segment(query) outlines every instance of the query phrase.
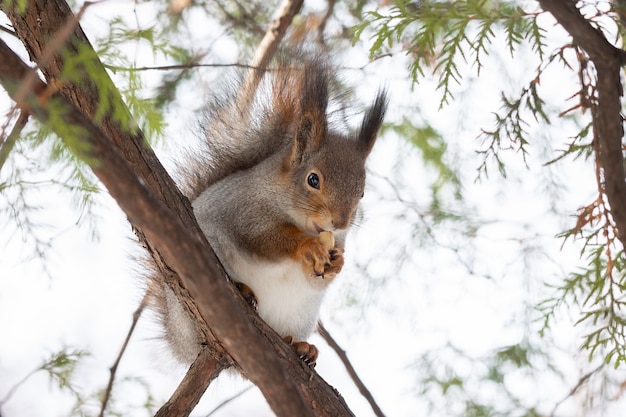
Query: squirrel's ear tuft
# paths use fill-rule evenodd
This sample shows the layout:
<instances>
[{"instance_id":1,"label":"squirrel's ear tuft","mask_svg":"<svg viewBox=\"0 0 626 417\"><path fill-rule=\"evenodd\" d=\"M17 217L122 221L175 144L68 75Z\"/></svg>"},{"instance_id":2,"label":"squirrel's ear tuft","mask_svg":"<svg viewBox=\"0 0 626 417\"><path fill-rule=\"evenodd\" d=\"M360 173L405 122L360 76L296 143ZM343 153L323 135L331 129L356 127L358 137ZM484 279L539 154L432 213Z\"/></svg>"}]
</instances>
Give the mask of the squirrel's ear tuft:
<instances>
[{"instance_id":1,"label":"squirrel's ear tuft","mask_svg":"<svg viewBox=\"0 0 626 417\"><path fill-rule=\"evenodd\" d=\"M327 70L320 62L307 62L301 74L302 78L299 101L300 107L300 111L296 121L295 132L288 163L292 166L298 165L301 161L305 159L308 152L313 152L321 147L326 137L327 129L327 124L326 113L328 102L328 75Z\"/></svg>"},{"instance_id":2,"label":"squirrel's ear tuft","mask_svg":"<svg viewBox=\"0 0 626 417\"><path fill-rule=\"evenodd\" d=\"M388 103L387 90L383 89L378 91L376 98L373 104L365 113L358 136L359 149L367 155L371 152L384 118Z\"/></svg>"},{"instance_id":3,"label":"squirrel's ear tuft","mask_svg":"<svg viewBox=\"0 0 626 417\"><path fill-rule=\"evenodd\" d=\"M311 113L315 115L317 120L323 121L325 125L326 111L328 104L329 87L328 85L329 71L328 67L324 63L316 61L308 61L301 72L302 80L299 100L300 104L300 109L302 114Z\"/></svg>"}]
</instances>

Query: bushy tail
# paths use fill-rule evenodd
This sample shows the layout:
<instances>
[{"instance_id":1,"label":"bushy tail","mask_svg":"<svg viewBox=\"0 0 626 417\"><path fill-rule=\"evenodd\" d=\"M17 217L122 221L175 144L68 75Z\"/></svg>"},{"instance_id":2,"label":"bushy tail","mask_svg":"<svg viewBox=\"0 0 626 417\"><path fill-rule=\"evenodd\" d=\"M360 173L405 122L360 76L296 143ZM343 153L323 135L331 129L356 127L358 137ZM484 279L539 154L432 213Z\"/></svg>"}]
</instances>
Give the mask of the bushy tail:
<instances>
[{"instance_id":1,"label":"bushy tail","mask_svg":"<svg viewBox=\"0 0 626 417\"><path fill-rule=\"evenodd\" d=\"M328 86L331 72L328 64L317 58L290 55L289 59L282 55L274 68L254 71L264 71L260 82L257 86L247 82L244 75L228 84L222 94L218 96L207 106L201 126L205 141L199 151L190 152L183 165L179 167L179 178L183 192L192 200L214 183L239 170L244 170L256 165L291 142L300 113L301 103L310 100L328 100ZM309 97L312 94L324 97Z\"/></svg>"}]
</instances>

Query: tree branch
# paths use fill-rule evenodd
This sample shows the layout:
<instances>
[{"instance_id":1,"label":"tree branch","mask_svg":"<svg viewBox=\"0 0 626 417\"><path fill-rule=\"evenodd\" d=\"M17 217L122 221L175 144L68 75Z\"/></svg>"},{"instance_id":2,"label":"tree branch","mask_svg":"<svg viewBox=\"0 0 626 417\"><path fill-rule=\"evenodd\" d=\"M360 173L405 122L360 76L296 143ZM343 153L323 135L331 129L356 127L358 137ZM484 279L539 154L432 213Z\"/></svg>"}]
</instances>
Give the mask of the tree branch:
<instances>
[{"instance_id":1,"label":"tree branch","mask_svg":"<svg viewBox=\"0 0 626 417\"><path fill-rule=\"evenodd\" d=\"M368 401L375 415L379 417L385 417L383 412L375 400L372 394L358 375L351 363L346 353L327 330L321 321L319 321L317 329L319 333L329 346L333 349L344 365L348 373L364 398Z\"/></svg>"},{"instance_id":2,"label":"tree branch","mask_svg":"<svg viewBox=\"0 0 626 417\"><path fill-rule=\"evenodd\" d=\"M208 341L209 356L220 361L221 367L204 360L205 367L219 370L231 363L221 345L215 342L211 332L215 333L246 375L260 388L277 415L312 415L309 410L320 416L352 416L340 395L304 364L290 347L252 311L227 282L218 262L198 226L187 199L182 196L150 148L146 147L141 131L128 132L106 114L96 128L91 121L98 107L98 85L85 79L80 85L66 81L60 82L64 56L91 47L78 24L74 31L64 46L64 54L56 53L51 61L41 69L49 82L60 87L52 91L37 79L21 105L32 111L39 120L46 122L50 106L61 106L65 112L64 123L82 128L75 132L79 140L91 146L86 155L88 162L94 157L98 161L93 170L127 214L139 237L151 252L167 283L198 320ZM71 17L71 12L64 1L31 0L25 14L18 14L13 9L6 12L35 62L44 51L45 39L50 39ZM20 83L31 71L4 43L0 42L0 80L13 98ZM111 108L128 110L117 93L112 99ZM111 82L103 68L98 83ZM59 131L60 136L67 135L67 131Z\"/></svg>"},{"instance_id":3,"label":"tree branch","mask_svg":"<svg viewBox=\"0 0 626 417\"><path fill-rule=\"evenodd\" d=\"M241 108L246 108L253 96L271 59L274 55L277 49L294 17L302 7L304 0L283 0L276 14L276 16L270 24L263 38L257 48L250 65L251 69L247 72L242 89L243 94L238 99Z\"/></svg>"},{"instance_id":4,"label":"tree branch","mask_svg":"<svg viewBox=\"0 0 626 417\"><path fill-rule=\"evenodd\" d=\"M599 143L599 160L603 171L605 191L622 246L626 249L626 187L622 147L622 139L624 135L622 111L620 100L623 92L620 80L621 66L623 62L624 51L614 47L598 29L593 27L584 17L576 7L576 2L569 0L539 0L541 7L552 14L559 24L572 36L574 43L584 50L594 64L597 74L597 100L593 123L596 139Z\"/></svg>"},{"instance_id":5,"label":"tree branch","mask_svg":"<svg viewBox=\"0 0 626 417\"><path fill-rule=\"evenodd\" d=\"M580 378L575 385L564 398L558 401L554 406L551 413L550 413L549 417L555 417L558 409L565 401L571 398L578 392L580 388L584 386L590 379L594 375L604 368L605 364L603 363L597 367L593 370L587 373Z\"/></svg>"},{"instance_id":6,"label":"tree branch","mask_svg":"<svg viewBox=\"0 0 626 417\"><path fill-rule=\"evenodd\" d=\"M85 81L80 83L65 79L62 73L64 64L64 53L68 55L78 55L80 49L94 50L66 2L62 0L30 0L23 14L1 2L0 7L10 20L18 37L24 44L32 61L36 63L44 75L49 85L54 85L67 100L82 111L92 121L102 103L97 83ZM128 161L132 161L133 168L157 197L166 203L186 226L197 234L202 235L200 229L194 230L195 220L189 204L186 204L169 175L162 166L152 150L144 145L147 142L140 129L136 129L132 132L122 126L107 114L98 123L99 128L117 146ZM111 106L123 111L128 119L132 118L120 95L113 89L116 94L109 98ZM102 68L99 80L102 84L113 85L112 81L96 57L94 65ZM57 39L53 46L48 44L49 39ZM63 31L64 37L57 36L59 31ZM71 27L71 31L64 30Z\"/></svg>"},{"instance_id":7,"label":"tree branch","mask_svg":"<svg viewBox=\"0 0 626 417\"><path fill-rule=\"evenodd\" d=\"M165 261L179 273L192 298L198 302L202 316L246 374L261 390L277 415L286 416L300 415L314 416L294 383L288 379L278 358L273 354L269 342L262 337L246 317L244 311L230 294L226 281L221 279L217 266L206 254L209 249L207 244L191 234L161 201L156 200L154 196L137 178L130 166L111 144L108 138L83 114L57 93L47 96L45 85L39 82L34 86L39 95L32 91L25 96L25 101L17 103L20 107L27 108L41 121L45 123L49 120L51 108L64 114L64 123L82 128L73 132L77 137L68 140L78 140L87 145L79 156L90 164L93 171L127 215L132 225L143 230L150 241L158 243ZM5 43L0 41L0 80L13 99L20 88L19 81L27 77L30 70L8 47ZM49 126L63 139L68 141L67 132L54 123Z\"/></svg>"},{"instance_id":8,"label":"tree branch","mask_svg":"<svg viewBox=\"0 0 626 417\"><path fill-rule=\"evenodd\" d=\"M93 120L101 104L101 96L96 82L89 82L89 76L81 77L84 81L80 84L63 79L64 56L75 55L82 51L94 50L66 2L62 0L29 0L27 8L24 12L20 12L4 3L0 3L0 8L4 11L14 27L15 32L26 48L33 62L37 62L49 85L54 85L59 93L86 115L89 120ZM131 164L133 170L160 201L164 202L191 233L201 240L205 240L204 236L197 224L188 200L180 194L175 184L150 147L145 146L146 140L140 129L130 131L119 124L108 113L99 122L98 127ZM145 237L143 231L139 228L134 231L142 245L148 250L165 281L198 323L204 323L197 308L187 292L180 284L179 278L163 260L157 247ZM225 361L222 367L229 366L228 358L206 325L200 325L201 330L208 346L215 351L215 356ZM127 119L131 119L130 113L116 88L109 88L114 93L109 97L110 107L124 113ZM110 86L114 84L94 53L94 59L98 61L93 63L92 68L101 68L98 78L99 82ZM196 398L200 399L205 392L198 387L195 391ZM38 80L33 70L28 77L28 81ZM193 366L204 366L195 361ZM51 44L47 44L50 39L56 40ZM209 256L213 256L212 251L208 249Z\"/></svg>"},{"instance_id":9,"label":"tree branch","mask_svg":"<svg viewBox=\"0 0 626 417\"><path fill-rule=\"evenodd\" d=\"M304 0L283 0L278 10L276 15L270 24L262 40L255 51L255 55L251 62L251 67L265 68L275 53L294 17L302 7Z\"/></svg>"},{"instance_id":10,"label":"tree branch","mask_svg":"<svg viewBox=\"0 0 626 417\"><path fill-rule=\"evenodd\" d=\"M14 108L19 114L14 125L9 134L4 138L0 138L0 172L2 168L19 137L22 131L26 125L30 116L28 112L21 109ZM3 127L2 134L5 131L12 118L10 115L5 122L8 124Z\"/></svg>"},{"instance_id":11,"label":"tree branch","mask_svg":"<svg viewBox=\"0 0 626 417\"><path fill-rule=\"evenodd\" d=\"M119 365L134 331L137 323L142 313L146 306L146 298L145 295L137 309L134 313L132 321L129 330L116 359L110 369L110 375L108 383L103 396L99 417L104 417L107 406L111 395L116 374Z\"/></svg>"},{"instance_id":12,"label":"tree branch","mask_svg":"<svg viewBox=\"0 0 626 417\"><path fill-rule=\"evenodd\" d=\"M201 349L199 354L180 384L179 384L171 398L161 407L154 417L185 416L190 414L197 404L200 399L194 393L199 386L203 393L219 373L224 369L223 365L223 361L216 359L210 349ZM208 363L211 366L203 366ZM196 364L203 364L201 366Z\"/></svg>"}]
</instances>

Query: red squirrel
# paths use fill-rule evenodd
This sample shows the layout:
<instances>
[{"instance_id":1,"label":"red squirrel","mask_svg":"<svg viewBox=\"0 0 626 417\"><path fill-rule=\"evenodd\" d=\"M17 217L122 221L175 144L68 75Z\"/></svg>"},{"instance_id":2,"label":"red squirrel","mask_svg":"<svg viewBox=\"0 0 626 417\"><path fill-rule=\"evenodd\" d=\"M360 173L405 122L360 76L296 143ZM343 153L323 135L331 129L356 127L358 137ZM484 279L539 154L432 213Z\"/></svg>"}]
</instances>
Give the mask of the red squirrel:
<instances>
[{"instance_id":1,"label":"red squirrel","mask_svg":"<svg viewBox=\"0 0 626 417\"><path fill-rule=\"evenodd\" d=\"M387 104L386 91L380 90L371 106L365 110L360 126L354 133L335 129L328 121L329 100L332 96L331 80L332 70L321 58L306 58L281 61L277 68L266 71L260 84L254 91L240 91L247 84L242 81L232 90L232 94L209 105L202 126L205 139L202 152L191 153L181 166L180 176L183 191L191 201L198 223L228 274L263 319L289 343L309 365L315 366L318 349L305 341L315 327L324 293L342 269L345 237L354 220L365 185L365 162L373 147L384 117ZM190 364L199 352L201 339L192 319L166 285L160 282L155 306L164 322L166 338L176 358Z\"/></svg>"}]
</instances>

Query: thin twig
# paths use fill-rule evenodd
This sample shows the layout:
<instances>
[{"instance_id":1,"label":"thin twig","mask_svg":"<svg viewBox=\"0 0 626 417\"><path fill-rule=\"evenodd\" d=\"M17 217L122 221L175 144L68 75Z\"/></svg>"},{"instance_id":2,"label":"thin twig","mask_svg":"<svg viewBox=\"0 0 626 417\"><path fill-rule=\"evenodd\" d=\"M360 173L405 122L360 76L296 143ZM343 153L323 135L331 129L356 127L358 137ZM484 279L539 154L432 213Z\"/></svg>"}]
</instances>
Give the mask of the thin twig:
<instances>
[{"instance_id":1,"label":"thin twig","mask_svg":"<svg viewBox=\"0 0 626 417\"><path fill-rule=\"evenodd\" d=\"M560 407L560 405L573 396L592 376L601 370L604 366L604 363L593 370L586 374L581 377L576 384L563 399L556 403L551 413L550 412L550 417L554 417L558 408Z\"/></svg>"},{"instance_id":2,"label":"thin twig","mask_svg":"<svg viewBox=\"0 0 626 417\"><path fill-rule=\"evenodd\" d=\"M260 71L256 68L266 68L277 50L279 45L283 38L294 17L302 7L304 0L283 0L277 12L276 16L269 25L264 37L258 45L251 63L252 69L248 71L243 84L242 93L238 98L241 108L247 108L263 76L263 71Z\"/></svg>"},{"instance_id":3,"label":"thin twig","mask_svg":"<svg viewBox=\"0 0 626 417\"><path fill-rule=\"evenodd\" d=\"M318 332L326 342L336 353L344 365L350 376L362 395L369 403L376 416L381 417L385 417L385 415L374 399L371 393L360 378L348 358L346 353L330 334L321 321L318 321Z\"/></svg>"},{"instance_id":4,"label":"thin twig","mask_svg":"<svg viewBox=\"0 0 626 417\"><path fill-rule=\"evenodd\" d=\"M213 415L220 409L249 391L253 388L254 388L254 385L251 385L246 388L238 393L228 398L222 402L210 411L205 417L209 417Z\"/></svg>"},{"instance_id":5,"label":"thin twig","mask_svg":"<svg viewBox=\"0 0 626 417\"><path fill-rule=\"evenodd\" d=\"M112 71L125 71L130 72L143 71L156 70L161 71L185 69L208 67L218 68L229 67L233 67L258 70L263 68L256 67L252 65L238 63L222 64L208 64L191 63L187 64L182 64L158 66L148 66L132 68L105 64L103 64L104 67Z\"/></svg>"},{"instance_id":6,"label":"thin twig","mask_svg":"<svg viewBox=\"0 0 626 417\"><path fill-rule=\"evenodd\" d=\"M21 109L17 119L11 131L3 141L0 137L0 172L2 168L19 137L27 122L29 117L29 112L25 110Z\"/></svg>"},{"instance_id":7,"label":"thin twig","mask_svg":"<svg viewBox=\"0 0 626 417\"><path fill-rule=\"evenodd\" d=\"M326 12L318 24L316 28L317 36L317 41L321 44L325 44L324 33L328 19L333 15L334 9L337 0L328 0L328 4Z\"/></svg>"},{"instance_id":8,"label":"thin twig","mask_svg":"<svg viewBox=\"0 0 626 417\"><path fill-rule=\"evenodd\" d=\"M4 32L5 33L9 34L17 38L16 32L4 26L0 25L0 31Z\"/></svg>"},{"instance_id":9,"label":"thin twig","mask_svg":"<svg viewBox=\"0 0 626 417\"><path fill-rule=\"evenodd\" d=\"M11 387L8 392L0 402L0 407L6 404L13 396L21 386L25 383L35 374L40 371L41 371L41 367L38 367L27 374L19 381Z\"/></svg>"},{"instance_id":10,"label":"thin twig","mask_svg":"<svg viewBox=\"0 0 626 417\"><path fill-rule=\"evenodd\" d=\"M124 354L137 323L147 303L147 294L142 300L138 308L133 314L133 320L119 353L114 363L110 369L110 375L107 387L104 393L99 417L103 417L109 400L110 398L117 369L120 362Z\"/></svg>"}]
</instances>

